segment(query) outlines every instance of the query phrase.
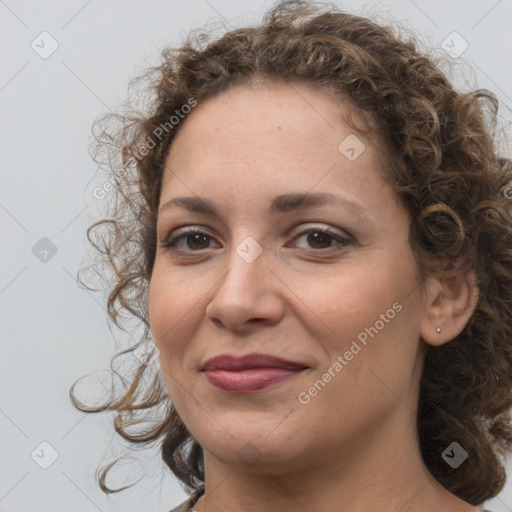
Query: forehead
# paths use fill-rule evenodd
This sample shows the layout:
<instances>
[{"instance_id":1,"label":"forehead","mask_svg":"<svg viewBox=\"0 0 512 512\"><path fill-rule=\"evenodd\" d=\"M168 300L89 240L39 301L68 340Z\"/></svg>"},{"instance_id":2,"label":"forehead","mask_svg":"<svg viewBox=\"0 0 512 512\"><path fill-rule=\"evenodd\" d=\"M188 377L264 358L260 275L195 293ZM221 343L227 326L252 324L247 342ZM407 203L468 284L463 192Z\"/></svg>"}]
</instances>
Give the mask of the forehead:
<instances>
[{"instance_id":1,"label":"forehead","mask_svg":"<svg viewBox=\"0 0 512 512\"><path fill-rule=\"evenodd\" d=\"M174 199L194 196L209 200L227 218L234 215L240 223L260 222L262 215L271 216L272 201L278 196L324 194L332 193L359 204L380 224L393 225L399 206L392 189L382 176L379 144L357 132L343 120L347 117L363 128L369 127L357 118L357 113L350 102L344 103L324 91L294 84L294 86L236 87L198 105L182 123L171 147L165 165L159 208ZM346 153L352 147L354 153Z\"/></svg>"},{"instance_id":2,"label":"forehead","mask_svg":"<svg viewBox=\"0 0 512 512\"><path fill-rule=\"evenodd\" d=\"M324 166L327 159L334 163L346 150L360 152L364 149L364 161L379 156L375 141L357 131L358 126L368 130L368 118L359 113L349 99L336 97L326 89L314 89L310 86L298 83L288 84L272 83L261 85L247 85L234 87L200 104L182 121L169 153L166 165L178 169L245 165L258 162L264 168L270 163L275 173L289 164L294 165Z\"/></svg>"}]
</instances>

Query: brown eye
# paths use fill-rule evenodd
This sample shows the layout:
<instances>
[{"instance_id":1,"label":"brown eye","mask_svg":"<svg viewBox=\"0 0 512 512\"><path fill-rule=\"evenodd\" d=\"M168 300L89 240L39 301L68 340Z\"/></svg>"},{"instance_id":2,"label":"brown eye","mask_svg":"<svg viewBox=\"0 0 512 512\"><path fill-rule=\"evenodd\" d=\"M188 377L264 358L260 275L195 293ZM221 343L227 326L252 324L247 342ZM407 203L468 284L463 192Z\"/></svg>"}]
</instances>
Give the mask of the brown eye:
<instances>
[{"instance_id":1,"label":"brown eye","mask_svg":"<svg viewBox=\"0 0 512 512\"><path fill-rule=\"evenodd\" d=\"M303 238L307 241L307 247L299 247L299 248L315 252L319 252L331 249L343 249L354 242L351 239L327 228L311 228L304 231L295 237L294 241ZM184 254L198 252L210 248L210 243L213 237L195 228L191 228L186 230L182 230L181 233L164 241L162 247L167 250L172 252Z\"/></svg>"},{"instance_id":2,"label":"brown eye","mask_svg":"<svg viewBox=\"0 0 512 512\"><path fill-rule=\"evenodd\" d=\"M320 249L329 247L333 240L332 236L320 231L312 231L307 234L307 238L308 242L313 248Z\"/></svg>"},{"instance_id":3,"label":"brown eye","mask_svg":"<svg viewBox=\"0 0 512 512\"><path fill-rule=\"evenodd\" d=\"M189 234L184 236L184 240L189 243L186 245L192 249L202 249L207 248L205 245L205 239L207 247L209 237L201 233L195 233L193 234Z\"/></svg>"},{"instance_id":4,"label":"brown eye","mask_svg":"<svg viewBox=\"0 0 512 512\"><path fill-rule=\"evenodd\" d=\"M163 248L170 251L183 252L195 252L209 248L209 243L212 238L207 234L201 231L194 229L189 229L176 236L168 238L162 245Z\"/></svg>"},{"instance_id":5,"label":"brown eye","mask_svg":"<svg viewBox=\"0 0 512 512\"><path fill-rule=\"evenodd\" d=\"M315 249L315 252L333 248L342 249L353 243L349 237L343 236L339 233L326 228L318 229L320 228L311 228L302 232L293 239L297 240L304 237L307 242L308 247L300 247L303 249ZM332 242L336 242L333 245Z\"/></svg>"}]
</instances>

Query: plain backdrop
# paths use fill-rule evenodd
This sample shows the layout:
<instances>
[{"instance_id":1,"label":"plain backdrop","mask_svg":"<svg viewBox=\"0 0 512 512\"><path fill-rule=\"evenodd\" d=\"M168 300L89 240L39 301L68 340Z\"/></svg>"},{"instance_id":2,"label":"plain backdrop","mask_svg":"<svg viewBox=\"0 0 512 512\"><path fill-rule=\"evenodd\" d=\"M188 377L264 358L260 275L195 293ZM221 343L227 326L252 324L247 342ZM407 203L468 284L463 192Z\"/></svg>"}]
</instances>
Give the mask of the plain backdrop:
<instances>
[{"instance_id":1,"label":"plain backdrop","mask_svg":"<svg viewBox=\"0 0 512 512\"><path fill-rule=\"evenodd\" d=\"M102 113L115 109L125 98L129 80L159 60L160 51L165 45L178 46L189 31L212 19L225 20L228 28L256 23L272 2L224 0L138 0L50 0L44 1L0 0L1 64L0 71L1 151L0 222L2 237L2 261L0 267L0 302L2 338L0 416L0 512L112 511L168 511L188 497L154 449L131 453L110 481L112 485L141 481L131 489L107 498L96 483L95 468L127 452L113 428L111 415L83 414L72 406L67 393L73 381L89 372L108 368L111 357L118 351L121 335L109 329L103 296L80 289L74 278L87 250L85 232L99 206L91 185L96 168L87 149L93 121ZM471 87L492 89L501 102L500 117L510 136L512 116L512 29L512 0L401 0L382 2L337 2L348 11L394 20L418 36L425 46L447 53L454 65L452 80L460 80L459 67L466 67ZM486 506L496 512L512 511L512 482ZM93 378L83 382L87 393L99 389Z\"/></svg>"}]
</instances>

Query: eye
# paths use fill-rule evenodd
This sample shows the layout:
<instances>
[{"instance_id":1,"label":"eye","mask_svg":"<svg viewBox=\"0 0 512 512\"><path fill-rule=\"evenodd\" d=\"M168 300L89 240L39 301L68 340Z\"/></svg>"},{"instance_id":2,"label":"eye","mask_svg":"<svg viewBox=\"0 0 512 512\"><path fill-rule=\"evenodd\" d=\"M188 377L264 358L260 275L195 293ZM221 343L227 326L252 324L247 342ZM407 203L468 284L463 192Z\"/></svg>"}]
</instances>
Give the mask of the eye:
<instances>
[{"instance_id":1,"label":"eye","mask_svg":"<svg viewBox=\"0 0 512 512\"><path fill-rule=\"evenodd\" d=\"M353 242L348 236L344 236L339 232L326 228L312 227L301 232L293 239L294 241L304 237L310 246L309 248L300 248L306 250L313 250L313 252L320 252L326 249L331 249L340 250L353 243ZM181 233L164 241L161 246L166 250L178 253L183 253L196 252L209 248L209 241L213 239L210 235L196 228L181 229ZM187 248L192 249L190 252ZM335 242L333 246L331 242Z\"/></svg>"},{"instance_id":2,"label":"eye","mask_svg":"<svg viewBox=\"0 0 512 512\"><path fill-rule=\"evenodd\" d=\"M185 245L195 250L191 251L196 253L198 248L199 250L208 248L208 244L204 242L213 238L199 229L190 228L182 230L181 234L169 238L162 243L162 247L167 250L175 252L189 252L185 250L184 251L182 242L185 242Z\"/></svg>"},{"instance_id":3,"label":"eye","mask_svg":"<svg viewBox=\"0 0 512 512\"><path fill-rule=\"evenodd\" d=\"M352 241L348 236L344 236L340 233L327 228L321 228L313 227L299 233L293 240L296 240L306 236L307 243L314 249L320 250L331 249L339 250L353 243ZM331 242L335 242L335 244L331 246ZM305 249L308 250L307 246Z\"/></svg>"}]
</instances>

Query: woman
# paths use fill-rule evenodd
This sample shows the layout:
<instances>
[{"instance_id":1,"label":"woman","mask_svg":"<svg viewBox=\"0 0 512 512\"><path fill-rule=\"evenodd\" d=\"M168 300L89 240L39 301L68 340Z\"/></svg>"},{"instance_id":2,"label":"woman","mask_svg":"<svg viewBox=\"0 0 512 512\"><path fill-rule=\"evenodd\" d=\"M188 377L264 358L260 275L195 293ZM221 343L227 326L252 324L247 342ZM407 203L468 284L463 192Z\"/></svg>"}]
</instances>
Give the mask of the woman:
<instances>
[{"instance_id":1,"label":"woman","mask_svg":"<svg viewBox=\"0 0 512 512\"><path fill-rule=\"evenodd\" d=\"M108 217L89 228L107 228L109 236L93 242L114 272L108 303L110 317L120 326L123 309L141 320L146 329L144 339L131 349L141 361L129 387L101 407L85 407L72 396L76 406L85 411L117 411L116 432L134 444L162 440L162 459L193 495L174 511L222 511L472 511L502 490L506 478L501 460L512 440L511 422L512 225L508 201L512 163L496 153L493 130L498 102L490 91L457 92L435 64L417 51L414 42L397 40L390 29L331 8L323 12L304 2L280 2L266 16L260 27L235 30L212 42L199 36L179 50L165 50L162 65L148 73L155 97L149 113L120 115L121 129L97 133L99 151L105 150L118 194ZM153 412L157 422L135 434L126 428L147 422ZM101 474L100 486L111 493L104 480L111 464Z\"/></svg>"}]
</instances>

